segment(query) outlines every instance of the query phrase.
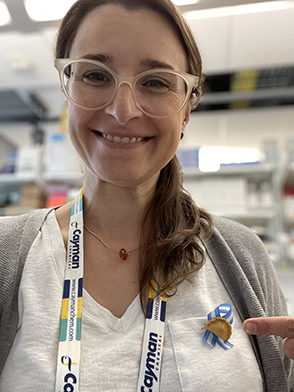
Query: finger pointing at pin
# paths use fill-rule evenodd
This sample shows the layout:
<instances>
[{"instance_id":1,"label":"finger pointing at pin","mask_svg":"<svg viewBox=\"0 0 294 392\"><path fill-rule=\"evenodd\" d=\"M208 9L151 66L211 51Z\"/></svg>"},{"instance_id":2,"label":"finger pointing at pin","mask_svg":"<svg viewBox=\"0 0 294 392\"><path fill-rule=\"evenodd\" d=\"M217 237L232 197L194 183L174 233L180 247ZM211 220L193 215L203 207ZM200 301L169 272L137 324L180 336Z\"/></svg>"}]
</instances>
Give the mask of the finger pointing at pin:
<instances>
[{"instance_id":1,"label":"finger pointing at pin","mask_svg":"<svg viewBox=\"0 0 294 392\"><path fill-rule=\"evenodd\" d=\"M289 358L294 359L294 317L262 317L258 318L254 318L246 320L243 324L243 328L248 334L259 335L267 335L265 336L273 335L282 337L284 339L283 344L283 349L285 353Z\"/></svg>"}]
</instances>

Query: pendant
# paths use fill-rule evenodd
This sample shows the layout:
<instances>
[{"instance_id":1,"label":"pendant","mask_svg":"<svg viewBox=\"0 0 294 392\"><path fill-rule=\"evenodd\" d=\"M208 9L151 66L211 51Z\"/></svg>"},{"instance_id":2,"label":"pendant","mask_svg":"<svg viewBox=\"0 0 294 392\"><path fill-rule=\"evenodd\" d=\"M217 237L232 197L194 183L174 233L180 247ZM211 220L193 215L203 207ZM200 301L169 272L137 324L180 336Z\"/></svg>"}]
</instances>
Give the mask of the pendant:
<instances>
[{"instance_id":1,"label":"pendant","mask_svg":"<svg viewBox=\"0 0 294 392\"><path fill-rule=\"evenodd\" d=\"M127 260L128 258L128 252L123 248L119 251L119 255L122 260Z\"/></svg>"}]
</instances>

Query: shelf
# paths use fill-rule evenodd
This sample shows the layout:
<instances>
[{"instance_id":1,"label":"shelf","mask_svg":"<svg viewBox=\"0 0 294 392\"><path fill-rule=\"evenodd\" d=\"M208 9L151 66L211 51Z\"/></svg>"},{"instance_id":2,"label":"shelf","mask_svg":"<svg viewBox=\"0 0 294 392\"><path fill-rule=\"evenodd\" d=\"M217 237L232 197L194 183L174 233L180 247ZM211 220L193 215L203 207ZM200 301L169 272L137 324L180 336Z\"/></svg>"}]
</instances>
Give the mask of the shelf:
<instances>
[{"instance_id":1,"label":"shelf","mask_svg":"<svg viewBox=\"0 0 294 392\"><path fill-rule=\"evenodd\" d=\"M220 170L213 172L203 172L196 168L183 168L184 177L201 177L231 175L253 175L262 176L271 174L276 169L276 165L268 163L264 164L253 164L231 165L226 166L220 168Z\"/></svg>"},{"instance_id":2,"label":"shelf","mask_svg":"<svg viewBox=\"0 0 294 392\"><path fill-rule=\"evenodd\" d=\"M78 183L81 184L82 182L82 172L61 172L59 173L44 173L42 176L42 182L49 183L58 182L62 182L66 184ZM30 183L34 183L41 182L39 178L36 174L32 173L20 174L14 173L10 174L2 173L0 175L0 185L4 185L8 184L19 185Z\"/></svg>"},{"instance_id":3,"label":"shelf","mask_svg":"<svg viewBox=\"0 0 294 392\"><path fill-rule=\"evenodd\" d=\"M257 89L250 91L233 92L231 91L227 92L205 93L201 99L201 103L208 104L213 104L228 103L238 101L244 101L265 100L271 97L280 98L285 99L294 97L294 87L274 87L272 88L267 88Z\"/></svg>"},{"instance_id":4,"label":"shelf","mask_svg":"<svg viewBox=\"0 0 294 392\"><path fill-rule=\"evenodd\" d=\"M62 183L68 185L76 185L81 186L82 184L83 177L81 172L66 172L52 173L46 172L48 173L44 173L43 178L44 181L49 184L52 183Z\"/></svg>"},{"instance_id":5,"label":"shelf","mask_svg":"<svg viewBox=\"0 0 294 392\"><path fill-rule=\"evenodd\" d=\"M215 176L236 175L255 175L270 174L275 170L275 166L272 164L258 164L254 165L250 165L230 166L222 168L216 172L202 172L196 168L188 168L184 169L184 178L197 177L211 177ZM45 182L65 182L66 184L74 182L82 182L82 172L70 172L48 173L48 172L43 174L42 179ZM27 183L36 182L37 176L31 173L23 174L0 174L0 184L22 184ZM292 165L292 169L294 173L294 165Z\"/></svg>"},{"instance_id":6,"label":"shelf","mask_svg":"<svg viewBox=\"0 0 294 392\"><path fill-rule=\"evenodd\" d=\"M255 220L269 220L274 219L277 215L276 211L270 210L257 210L255 211L208 211L209 213L227 218L235 220L246 220L250 221Z\"/></svg>"},{"instance_id":7,"label":"shelf","mask_svg":"<svg viewBox=\"0 0 294 392\"><path fill-rule=\"evenodd\" d=\"M1 173L0 176L0 185L10 185L12 184L19 185L36 182L37 181L37 177L36 175L31 173L21 174L11 174Z\"/></svg>"}]
</instances>

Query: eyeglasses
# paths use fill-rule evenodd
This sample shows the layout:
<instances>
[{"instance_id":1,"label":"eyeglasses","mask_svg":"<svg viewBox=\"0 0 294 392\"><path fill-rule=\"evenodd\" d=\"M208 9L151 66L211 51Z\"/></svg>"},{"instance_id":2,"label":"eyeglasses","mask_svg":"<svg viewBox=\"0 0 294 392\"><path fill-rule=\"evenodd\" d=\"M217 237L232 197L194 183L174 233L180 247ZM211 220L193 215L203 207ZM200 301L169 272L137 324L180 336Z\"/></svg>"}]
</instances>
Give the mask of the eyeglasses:
<instances>
[{"instance_id":1,"label":"eyeglasses","mask_svg":"<svg viewBox=\"0 0 294 392\"><path fill-rule=\"evenodd\" d=\"M119 87L124 83L128 84L131 88L136 107L150 117L162 118L170 116L180 111L184 106L199 83L199 77L192 75L167 69L154 69L143 72L133 77L123 77L99 61L84 59L74 59L63 58L56 59L54 64L59 73L62 88L69 101L78 107L89 110L100 110L112 103ZM197 98L195 93L193 96L193 104Z\"/></svg>"}]
</instances>

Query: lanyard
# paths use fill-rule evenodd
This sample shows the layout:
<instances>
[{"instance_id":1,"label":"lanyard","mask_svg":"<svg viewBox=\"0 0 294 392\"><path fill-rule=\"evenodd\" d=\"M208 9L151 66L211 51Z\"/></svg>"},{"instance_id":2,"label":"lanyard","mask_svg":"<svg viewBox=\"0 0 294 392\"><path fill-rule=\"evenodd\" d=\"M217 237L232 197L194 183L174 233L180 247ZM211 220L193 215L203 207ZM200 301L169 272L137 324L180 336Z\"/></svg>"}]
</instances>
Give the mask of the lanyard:
<instances>
[{"instance_id":1,"label":"lanyard","mask_svg":"<svg viewBox=\"0 0 294 392\"><path fill-rule=\"evenodd\" d=\"M79 392L80 370L81 333L83 281L84 248L83 203L82 188L72 203L69 231L67 258L63 290L63 295L61 312L60 329L57 363L55 392ZM146 316L137 389L137 392L158 392L159 388L164 336L164 330L166 307L166 297L164 293L161 297L155 297L155 283L153 280L149 290L149 295Z\"/></svg>"},{"instance_id":2,"label":"lanyard","mask_svg":"<svg viewBox=\"0 0 294 392\"><path fill-rule=\"evenodd\" d=\"M159 391L162 357L164 337L165 316L166 310L166 295L164 294L160 297L155 297L155 283L153 280L149 289L149 295L146 315L145 326L141 356L139 375L138 379L137 392L157 392Z\"/></svg>"},{"instance_id":3,"label":"lanyard","mask_svg":"<svg viewBox=\"0 0 294 392\"><path fill-rule=\"evenodd\" d=\"M82 188L72 203L68 240L68 247L63 292L60 326L60 331L56 377L55 392L66 392L79 391L79 377L80 355L81 333L82 300L83 288L83 209Z\"/></svg>"}]
</instances>

